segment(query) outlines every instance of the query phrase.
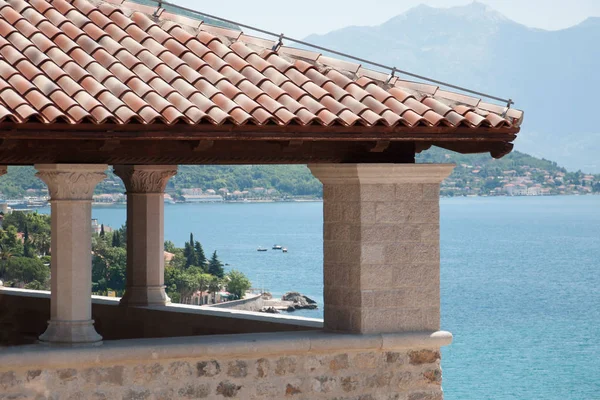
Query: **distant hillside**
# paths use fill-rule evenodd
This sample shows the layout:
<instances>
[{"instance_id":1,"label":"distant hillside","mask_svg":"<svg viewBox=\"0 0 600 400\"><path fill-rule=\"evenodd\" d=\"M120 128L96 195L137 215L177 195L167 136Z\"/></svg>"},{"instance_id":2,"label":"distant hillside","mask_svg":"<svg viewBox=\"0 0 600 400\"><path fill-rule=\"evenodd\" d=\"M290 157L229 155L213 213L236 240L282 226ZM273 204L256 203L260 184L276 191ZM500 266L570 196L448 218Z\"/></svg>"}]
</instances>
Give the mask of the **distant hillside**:
<instances>
[{"instance_id":1,"label":"distant hillside","mask_svg":"<svg viewBox=\"0 0 600 400\"><path fill-rule=\"evenodd\" d=\"M525 119L522 132L516 143L516 149L537 156L552 159L572 170L600 173L600 128L593 117L597 114L597 94L600 90L600 77L597 73L600 68L600 18L591 18L574 27L558 31L547 31L529 28L512 21L481 3L475 2L465 6L443 9L419 6L378 26L352 26L323 35L313 35L305 39L310 42L416 73L506 98L511 97L516 101L516 107L525 111Z\"/></svg>"},{"instance_id":2,"label":"distant hillside","mask_svg":"<svg viewBox=\"0 0 600 400\"><path fill-rule=\"evenodd\" d=\"M232 191L262 187L268 189L275 189L283 195L294 196L322 196L322 187L319 181L313 177L308 168L302 165L189 166L179 166L179 173L170 180L167 189L170 193L176 193L185 188L219 189L224 187ZM448 181L459 181L461 187L470 188L484 187L486 178L502 176L505 171L516 171L517 176L533 169L545 171L550 175L565 174L568 183L579 184L584 175L580 172L569 172L554 162L538 158L516 151L499 160L493 159L487 154L463 155L435 147L418 155L417 163L453 163L457 166ZM35 176L35 169L31 167L9 167L7 175L0 177L0 191L5 199L22 197L27 189L40 189L45 187L44 183ZM95 194L110 193L123 193L125 189L120 179L109 171L108 178L99 184ZM487 187L488 191L477 194L488 194L489 190L500 186L501 182L497 180L495 186L488 182ZM541 184L546 173L536 173ZM467 191L454 193L457 195L473 193ZM600 174L596 175L594 182L600 182ZM600 192L600 183L595 190ZM473 174L473 170L478 170L478 174Z\"/></svg>"}]
</instances>

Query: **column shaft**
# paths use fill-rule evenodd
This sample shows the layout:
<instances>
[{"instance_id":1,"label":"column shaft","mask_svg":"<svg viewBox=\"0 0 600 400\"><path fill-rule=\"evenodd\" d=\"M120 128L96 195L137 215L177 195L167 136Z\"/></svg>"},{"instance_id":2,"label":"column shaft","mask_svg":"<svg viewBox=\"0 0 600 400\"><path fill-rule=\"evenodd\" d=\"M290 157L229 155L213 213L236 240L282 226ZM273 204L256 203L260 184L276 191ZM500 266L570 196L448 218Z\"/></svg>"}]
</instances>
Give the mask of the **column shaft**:
<instances>
[{"instance_id":1,"label":"column shaft","mask_svg":"<svg viewBox=\"0 0 600 400\"><path fill-rule=\"evenodd\" d=\"M38 171L37 176L47 184L50 193L51 215L51 319L45 333L40 336L40 341L54 344L79 344L100 343L102 338L95 331L91 314L91 234L91 205L93 192L96 184L105 178L106 165L49 164L35 166Z\"/></svg>"},{"instance_id":2,"label":"column shaft","mask_svg":"<svg viewBox=\"0 0 600 400\"><path fill-rule=\"evenodd\" d=\"M440 326L439 267L439 184L451 171L454 166L444 165L402 164L340 164L340 165L310 165L313 174L324 183L324 310L325 328L329 330L360 333L384 333L414 331L438 331Z\"/></svg>"},{"instance_id":3,"label":"column shaft","mask_svg":"<svg viewBox=\"0 0 600 400\"><path fill-rule=\"evenodd\" d=\"M127 280L126 291L120 303L130 305L163 305L171 302L165 292L164 279L164 190L169 178L177 173L177 166L150 166L133 165L129 166L115 166L115 173L122 178L127 190Z\"/></svg>"}]
</instances>

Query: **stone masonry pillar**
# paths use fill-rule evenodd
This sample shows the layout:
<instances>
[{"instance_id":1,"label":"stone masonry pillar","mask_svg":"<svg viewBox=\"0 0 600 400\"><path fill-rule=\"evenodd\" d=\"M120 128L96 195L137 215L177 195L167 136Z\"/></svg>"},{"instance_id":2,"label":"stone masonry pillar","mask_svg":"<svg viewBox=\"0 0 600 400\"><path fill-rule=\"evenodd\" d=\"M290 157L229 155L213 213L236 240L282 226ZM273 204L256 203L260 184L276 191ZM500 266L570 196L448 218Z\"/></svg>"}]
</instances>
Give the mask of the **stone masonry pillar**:
<instances>
[{"instance_id":1,"label":"stone masonry pillar","mask_svg":"<svg viewBox=\"0 0 600 400\"><path fill-rule=\"evenodd\" d=\"M39 178L47 184L50 195L51 211L51 318L47 330L40 337L40 341L52 344L100 344L102 338L95 330L91 316L91 291L92 287L91 254L92 247L91 208L92 198L95 186L106 177L105 172L108 165L58 164L35 165Z\"/></svg>"},{"instance_id":2,"label":"stone masonry pillar","mask_svg":"<svg viewBox=\"0 0 600 400\"><path fill-rule=\"evenodd\" d=\"M171 301L165 293L164 277L164 191L169 179L177 173L177 166L162 166L126 165L114 167L114 171L124 182L127 192L127 258L126 291L120 303L126 305L165 305Z\"/></svg>"},{"instance_id":3,"label":"stone masonry pillar","mask_svg":"<svg viewBox=\"0 0 600 400\"><path fill-rule=\"evenodd\" d=\"M326 330L366 334L417 331L438 331L440 327L440 256L439 233L439 185L452 171L454 165L434 164L318 164L309 166L313 174L323 183L324 233L324 321Z\"/></svg>"}]
</instances>

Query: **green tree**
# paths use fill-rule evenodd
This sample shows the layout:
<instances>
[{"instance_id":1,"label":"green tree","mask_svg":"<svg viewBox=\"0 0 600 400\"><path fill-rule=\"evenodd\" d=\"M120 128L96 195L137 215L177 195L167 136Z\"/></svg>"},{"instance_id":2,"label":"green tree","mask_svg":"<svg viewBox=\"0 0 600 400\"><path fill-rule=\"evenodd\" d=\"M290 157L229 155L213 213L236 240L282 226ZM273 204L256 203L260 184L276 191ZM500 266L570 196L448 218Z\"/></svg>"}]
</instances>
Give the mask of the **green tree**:
<instances>
[{"instance_id":1,"label":"green tree","mask_svg":"<svg viewBox=\"0 0 600 400\"><path fill-rule=\"evenodd\" d=\"M249 279L241 272L236 270L231 270L226 277L226 285L227 291L231 294L234 299L240 299L244 297L246 291L251 288L251 283Z\"/></svg>"},{"instance_id":2,"label":"green tree","mask_svg":"<svg viewBox=\"0 0 600 400\"><path fill-rule=\"evenodd\" d=\"M208 284L208 289L207 289L210 296L212 293L212 302L214 305L216 298L216 293L220 291L221 289L221 282L219 278L215 276L213 276L210 280Z\"/></svg>"},{"instance_id":3,"label":"green tree","mask_svg":"<svg viewBox=\"0 0 600 400\"><path fill-rule=\"evenodd\" d=\"M224 272L223 265L220 260L219 260L217 255L217 251L214 251L214 252L208 264L208 273L219 278L223 278L224 276Z\"/></svg>"},{"instance_id":4,"label":"green tree","mask_svg":"<svg viewBox=\"0 0 600 400\"><path fill-rule=\"evenodd\" d=\"M113 232L112 239L112 247L121 247L121 243L120 230L117 230Z\"/></svg>"},{"instance_id":5,"label":"green tree","mask_svg":"<svg viewBox=\"0 0 600 400\"><path fill-rule=\"evenodd\" d=\"M205 269L205 265L207 260L205 254L201 245L200 242L196 241L194 245L195 260L197 264L196 265L200 266Z\"/></svg>"},{"instance_id":6,"label":"green tree","mask_svg":"<svg viewBox=\"0 0 600 400\"><path fill-rule=\"evenodd\" d=\"M175 244L171 241L168 240L164 242L164 250L171 253L175 253L176 249L176 248Z\"/></svg>"},{"instance_id":7,"label":"green tree","mask_svg":"<svg viewBox=\"0 0 600 400\"><path fill-rule=\"evenodd\" d=\"M36 281L43 285L46 283L50 275L50 269L44 265L42 261L37 258L15 257L11 257L8 261L4 275L5 280L26 284Z\"/></svg>"},{"instance_id":8,"label":"green tree","mask_svg":"<svg viewBox=\"0 0 600 400\"><path fill-rule=\"evenodd\" d=\"M185 243L184 251L184 255L186 258L186 263L185 267L188 268L191 266L197 266L198 264L196 259L196 255L194 245L194 240L193 233L190 233L190 241Z\"/></svg>"},{"instance_id":9,"label":"green tree","mask_svg":"<svg viewBox=\"0 0 600 400\"><path fill-rule=\"evenodd\" d=\"M103 238L105 238L105 231L104 224L101 224L101 228L99 236Z\"/></svg>"},{"instance_id":10,"label":"green tree","mask_svg":"<svg viewBox=\"0 0 600 400\"><path fill-rule=\"evenodd\" d=\"M92 283L94 292L106 294L109 289L114 290L120 295L125 291L126 273L127 256L126 249L119 247L114 247L108 246L101 238L97 237L93 242L92 251Z\"/></svg>"}]
</instances>

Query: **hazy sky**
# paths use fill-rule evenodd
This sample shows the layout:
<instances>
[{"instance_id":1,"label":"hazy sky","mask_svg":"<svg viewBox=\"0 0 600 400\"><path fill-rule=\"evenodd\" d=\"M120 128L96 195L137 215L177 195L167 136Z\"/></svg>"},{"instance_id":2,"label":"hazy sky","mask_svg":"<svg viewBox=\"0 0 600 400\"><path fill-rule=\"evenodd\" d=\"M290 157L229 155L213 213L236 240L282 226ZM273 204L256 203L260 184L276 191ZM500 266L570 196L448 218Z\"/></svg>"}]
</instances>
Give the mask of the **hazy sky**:
<instances>
[{"instance_id":1,"label":"hazy sky","mask_svg":"<svg viewBox=\"0 0 600 400\"><path fill-rule=\"evenodd\" d=\"M289 0L226 0L214 1L192 0L170 0L171 2L190 8L276 32L283 32L287 35L301 38L313 33L324 33L350 25L377 25L396 15L422 3L437 7L448 7L469 4L471 0ZM600 0L480 0L506 16L528 26L552 30L561 29L578 23L590 16L600 16Z\"/></svg>"}]
</instances>

